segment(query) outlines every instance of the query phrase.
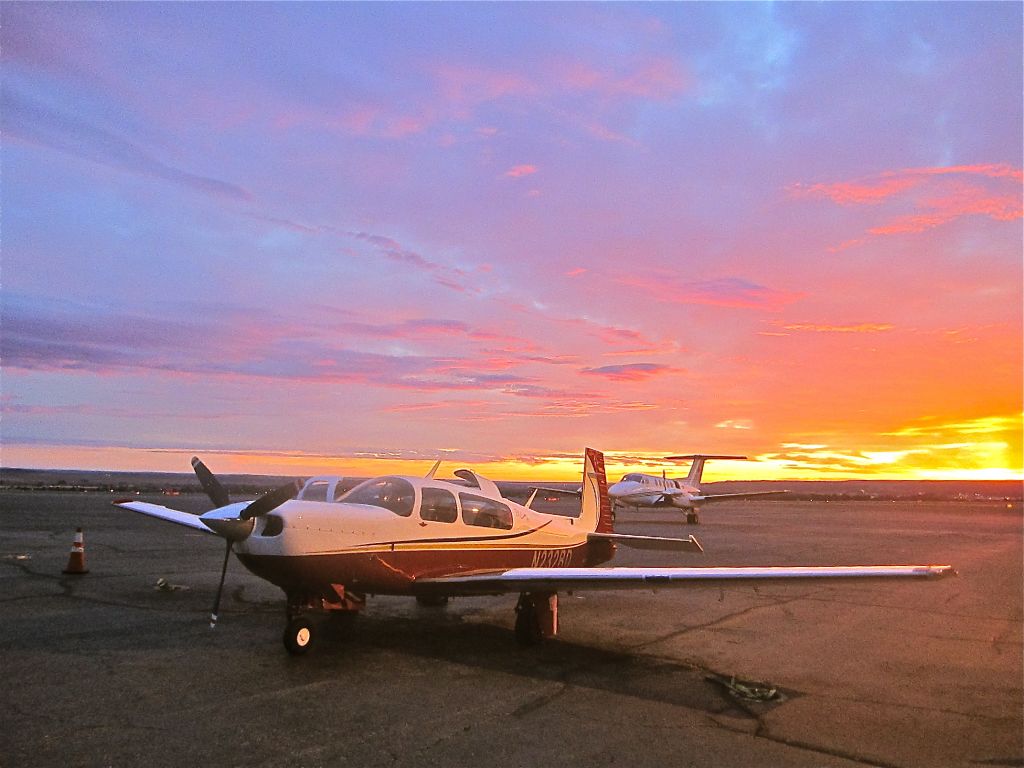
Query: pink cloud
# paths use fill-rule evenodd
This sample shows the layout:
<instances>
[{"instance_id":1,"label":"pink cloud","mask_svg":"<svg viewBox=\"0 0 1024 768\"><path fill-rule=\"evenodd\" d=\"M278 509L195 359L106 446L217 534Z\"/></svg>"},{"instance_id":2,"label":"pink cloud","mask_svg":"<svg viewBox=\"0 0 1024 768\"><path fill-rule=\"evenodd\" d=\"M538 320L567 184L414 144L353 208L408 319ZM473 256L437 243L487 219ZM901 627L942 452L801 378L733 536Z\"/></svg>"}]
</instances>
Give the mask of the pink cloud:
<instances>
[{"instance_id":1,"label":"pink cloud","mask_svg":"<svg viewBox=\"0 0 1024 768\"><path fill-rule=\"evenodd\" d=\"M523 96L537 93L537 87L530 79L518 73L449 63L444 63L433 68L440 97L449 105L469 107L511 96Z\"/></svg>"},{"instance_id":2,"label":"pink cloud","mask_svg":"<svg viewBox=\"0 0 1024 768\"><path fill-rule=\"evenodd\" d=\"M531 175L537 172L536 166L527 164L521 164L513 167L505 172L504 176L511 178L519 178Z\"/></svg>"},{"instance_id":3,"label":"pink cloud","mask_svg":"<svg viewBox=\"0 0 1024 768\"><path fill-rule=\"evenodd\" d=\"M875 204L919 184L919 178L909 177L884 179L873 182L840 182L829 184L820 183L810 185L794 184L789 190L794 196L809 197L824 197L842 205Z\"/></svg>"},{"instance_id":4,"label":"pink cloud","mask_svg":"<svg viewBox=\"0 0 1024 768\"><path fill-rule=\"evenodd\" d=\"M1019 194L993 194L977 187L962 185L945 195L934 197L920 201L919 206L923 212L896 217L885 224L869 229L870 234L879 235L923 232L968 215L978 215L1001 221L1009 221L1021 218L1024 214Z\"/></svg>"},{"instance_id":5,"label":"pink cloud","mask_svg":"<svg viewBox=\"0 0 1024 768\"><path fill-rule=\"evenodd\" d=\"M782 326L786 331L794 331L824 333L878 333L892 330L894 326L888 323L863 323L843 325L834 325L803 323L792 323Z\"/></svg>"},{"instance_id":6,"label":"pink cloud","mask_svg":"<svg viewBox=\"0 0 1024 768\"><path fill-rule=\"evenodd\" d=\"M593 368L585 368L581 370L582 374L603 377L615 381L641 381L667 374L682 373L683 369L662 364L650 363L632 363L634 364L611 365Z\"/></svg>"},{"instance_id":7,"label":"pink cloud","mask_svg":"<svg viewBox=\"0 0 1024 768\"><path fill-rule=\"evenodd\" d=\"M584 61L573 61L557 63L549 67L558 83L568 90L589 92L608 97L629 97L662 100L666 100L679 94L689 86L690 78L684 73L676 59L668 57L656 57L617 69L596 66Z\"/></svg>"},{"instance_id":8,"label":"pink cloud","mask_svg":"<svg viewBox=\"0 0 1024 768\"><path fill-rule=\"evenodd\" d=\"M672 276L660 276L651 278L633 277L618 279L620 284L636 288L663 302L677 304L700 304L714 306L775 311L802 298L804 294L770 288L742 278L733 277L691 282L682 281Z\"/></svg>"},{"instance_id":9,"label":"pink cloud","mask_svg":"<svg viewBox=\"0 0 1024 768\"><path fill-rule=\"evenodd\" d=\"M787 188L792 196L825 198L839 205L873 205L881 207L888 202L913 209L911 213L899 213L867 229L867 234L873 236L922 233L967 216L981 216L998 221L1011 221L1023 217L1020 183L1024 177L1021 170L1005 164L965 165L911 168L884 172L871 179L806 185L798 183ZM833 253L864 243L864 238L853 238L828 249Z\"/></svg>"}]
</instances>

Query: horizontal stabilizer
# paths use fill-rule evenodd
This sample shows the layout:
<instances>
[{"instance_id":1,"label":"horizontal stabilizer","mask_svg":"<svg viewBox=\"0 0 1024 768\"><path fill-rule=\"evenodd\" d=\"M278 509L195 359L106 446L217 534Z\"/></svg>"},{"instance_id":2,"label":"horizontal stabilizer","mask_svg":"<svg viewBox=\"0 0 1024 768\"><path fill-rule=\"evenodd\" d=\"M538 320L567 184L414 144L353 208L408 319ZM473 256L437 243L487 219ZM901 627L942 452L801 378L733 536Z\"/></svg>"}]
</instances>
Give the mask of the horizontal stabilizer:
<instances>
[{"instance_id":1,"label":"horizontal stabilizer","mask_svg":"<svg viewBox=\"0 0 1024 768\"><path fill-rule=\"evenodd\" d=\"M155 504L138 501L115 501L113 505L152 517L185 526L208 533L213 534L212 530L203 523L197 515L172 509Z\"/></svg>"},{"instance_id":2,"label":"horizontal stabilizer","mask_svg":"<svg viewBox=\"0 0 1024 768\"><path fill-rule=\"evenodd\" d=\"M664 457L667 460L693 460L697 459L712 460L749 460L748 456L732 455L690 454L692 455L677 455Z\"/></svg>"},{"instance_id":3,"label":"horizontal stabilizer","mask_svg":"<svg viewBox=\"0 0 1024 768\"><path fill-rule=\"evenodd\" d=\"M636 535L609 533L589 533L588 540L594 541L609 541L633 548L640 549L670 551L690 551L703 552L703 548L693 536L686 538L678 538Z\"/></svg>"},{"instance_id":4,"label":"horizontal stabilizer","mask_svg":"<svg viewBox=\"0 0 1024 768\"><path fill-rule=\"evenodd\" d=\"M582 497L582 489L574 489L576 490L554 488L538 486L530 486L533 490L550 493L566 495L570 495L578 497Z\"/></svg>"}]
</instances>

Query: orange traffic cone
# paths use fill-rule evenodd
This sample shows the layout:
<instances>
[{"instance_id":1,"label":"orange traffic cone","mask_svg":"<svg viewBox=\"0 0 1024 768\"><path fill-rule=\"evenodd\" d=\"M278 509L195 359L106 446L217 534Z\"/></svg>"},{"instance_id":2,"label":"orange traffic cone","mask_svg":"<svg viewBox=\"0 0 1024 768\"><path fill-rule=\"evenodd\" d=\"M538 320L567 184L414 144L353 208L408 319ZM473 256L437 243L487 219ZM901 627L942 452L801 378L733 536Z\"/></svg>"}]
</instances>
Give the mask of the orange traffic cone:
<instances>
[{"instance_id":1,"label":"orange traffic cone","mask_svg":"<svg viewBox=\"0 0 1024 768\"><path fill-rule=\"evenodd\" d=\"M82 528L78 527L75 536L70 552L68 564L63 571L64 574L78 575L85 574L89 572L85 565L85 558L83 534Z\"/></svg>"}]
</instances>

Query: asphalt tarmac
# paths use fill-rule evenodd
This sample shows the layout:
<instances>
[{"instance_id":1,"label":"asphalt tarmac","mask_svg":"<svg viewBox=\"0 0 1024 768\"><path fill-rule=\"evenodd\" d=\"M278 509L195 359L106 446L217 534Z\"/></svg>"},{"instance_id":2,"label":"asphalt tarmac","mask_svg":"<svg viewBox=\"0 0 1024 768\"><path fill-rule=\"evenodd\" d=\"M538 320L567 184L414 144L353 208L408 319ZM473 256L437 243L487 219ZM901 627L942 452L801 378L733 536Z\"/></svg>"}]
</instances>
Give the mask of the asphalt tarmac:
<instances>
[{"instance_id":1,"label":"asphalt tarmac","mask_svg":"<svg viewBox=\"0 0 1024 768\"><path fill-rule=\"evenodd\" d=\"M560 596L560 637L528 650L517 648L512 631L515 596L455 600L443 608L421 608L410 598L375 598L349 632L337 627L305 658L291 658L280 641L285 617L282 594L231 562L220 624L213 632L207 623L223 552L221 540L110 507L108 494L0 493L0 766L423 766L1024 766L1024 698L1022 678L1022 508L989 502L811 502L743 501L708 507L697 527L687 527L673 511L620 511L616 530L653 535L697 535L706 551L698 555L621 550L612 565L703 565L954 564L960 576L940 580L703 586L648 592L593 592ZM63 576L76 525L85 528L87 576ZM204 496L146 499L196 512L209 506ZM758 695L777 690L770 701L743 696L734 679Z\"/></svg>"}]
</instances>

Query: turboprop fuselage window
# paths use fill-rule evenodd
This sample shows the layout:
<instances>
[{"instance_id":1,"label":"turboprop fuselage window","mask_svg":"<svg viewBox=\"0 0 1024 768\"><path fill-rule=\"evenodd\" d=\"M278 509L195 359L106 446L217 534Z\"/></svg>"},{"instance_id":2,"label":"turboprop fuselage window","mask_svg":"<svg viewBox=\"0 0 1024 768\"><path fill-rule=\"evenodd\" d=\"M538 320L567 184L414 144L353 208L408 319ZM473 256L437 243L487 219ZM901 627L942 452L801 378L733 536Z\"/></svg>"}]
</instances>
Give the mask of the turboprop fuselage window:
<instances>
[{"instance_id":1,"label":"turboprop fuselage window","mask_svg":"<svg viewBox=\"0 0 1024 768\"><path fill-rule=\"evenodd\" d=\"M458 512L454 495L447 490L427 487L422 489L422 498L420 510L420 515L423 521L454 522L457 518Z\"/></svg>"},{"instance_id":2,"label":"turboprop fuselage window","mask_svg":"<svg viewBox=\"0 0 1024 768\"><path fill-rule=\"evenodd\" d=\"M513 525L513 520L510 508L506 505L488 498L464 493L460 493L463 520L466 524L470 525L503 529L511 529Z\"/></svg>"},{"instance_id":3,"label":"turboprop fuselage window","mask_svg":"<svg viewBox=\"0 0 1024 768\"><path fill-rule=\"evenodd\" d=\"M366 504L383 507L401 516L410 516L414 505L415 495L412 485L407 481L397 477L385 477L368 480L353 488L339 500L346 503Z\"/></svg>"}]
</instances>

